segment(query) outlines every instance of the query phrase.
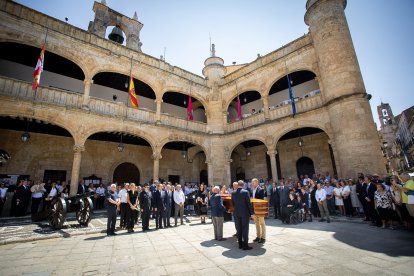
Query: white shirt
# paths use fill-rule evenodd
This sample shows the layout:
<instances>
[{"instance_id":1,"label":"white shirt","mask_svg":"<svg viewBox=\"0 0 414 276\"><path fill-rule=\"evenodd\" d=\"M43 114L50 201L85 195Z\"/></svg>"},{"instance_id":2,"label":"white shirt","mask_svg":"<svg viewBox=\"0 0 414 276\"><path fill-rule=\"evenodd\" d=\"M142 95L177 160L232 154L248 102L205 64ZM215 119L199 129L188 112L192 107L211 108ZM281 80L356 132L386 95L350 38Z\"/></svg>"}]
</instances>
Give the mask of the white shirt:
<instances>
[{"instance_id":1,"label":"white shirt","mask_svg":"<svg viewBox=\"0 0 414 276\"><path fill-rule=\"evenodd\" d=\"M259 187L258 185L254 190L253 188L252 194L252 198L255 198L255 194L257 190Z\"/></svg>"},{"instance_id":2,"label":"white shirt","mask_svg":"<svg viewBox=\"0 0 414 276\"><path fill-rule=\"evenodd\" d=\"M52 188L48 196L49 197L56 197L57 195L57 189L56 188Z\"/></svg>"},{"instance_id":3,"label":"white shirt","mask_svg":"<svg viewBox=\"0 0 414 276\"><path fill-rule=\"evenodd\" d=\"M326 200L326 192L322 187L321 189L317 189L315 195L316 200L318 201L322 201Z\"/></svg>"},{"instance_id":4,"label":"white shirt","mask_svg":"<svg viewBox=\"0 0 414 276\"><path fill-rule=\"evenodd\" d=\"M8 188L0 188L0 198L3 199L7 196L6 195Z\"/></svg>"},{"instance_id":5,"label":"white shirt","mask_svg":"<svg viewBox=\"0 0 414 276\"><path fill-rule=\"evenodd\" d=\"M183 192L182 191L181 189L178 193L178 191L175 191L173 195L174 197L174 201L176 204L180 204L183 203L184 205L185 200L185 196Z\"/></svg>"},{"instance_id":6,"label":"white shirt","mask_svg":"<svg viewBox=\"0 0 414 276\"><path fill-rule=\"evenodd\" d=\"M105 194L105 189L103 187L99 187L96 189L96 193L99 195L101 195L101 196Z\"/></svg>"},{"instance_id":7,"label":"white shirt","mask_svg":"<svg viewBox=\"0 0 414 276\"><path fill-rule=\"evenodd\" d=\"M118 194L121 203L125 203L129 202L127 200L127 191L124 187Z\"/></svg>"}]
</instances>

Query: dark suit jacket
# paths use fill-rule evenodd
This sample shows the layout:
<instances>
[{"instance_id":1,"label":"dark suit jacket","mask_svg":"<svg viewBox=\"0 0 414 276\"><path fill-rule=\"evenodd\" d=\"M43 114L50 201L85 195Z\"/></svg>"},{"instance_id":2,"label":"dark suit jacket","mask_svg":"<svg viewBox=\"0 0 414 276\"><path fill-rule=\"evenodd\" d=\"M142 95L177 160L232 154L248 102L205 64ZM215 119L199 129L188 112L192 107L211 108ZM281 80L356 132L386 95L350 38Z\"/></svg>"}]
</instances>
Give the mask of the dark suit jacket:
<instances>
[{"instance_id":1,"label":"dark suit jacket","mask_svg":"<svg viewBox=\"0 0 414 276\"><path fill-rule=\"evenodd\" d=\"M213 193L210 199L211 212L211 216L218 217L223 217L226 210L225 205L224 207L223 202L221 197L219 194Z\"/></svg>"},{"instance_id":2,"label":"dark suit jacket","mask_svg":"<svg viewBox=\"0 0 414 276\"><path fill-rule=\"evenodd\" d=\"M256 190L255 197L257 199L264 199L265 197L265 191L258 186ZM251 196L253 196L253 189L250 195Z\"/></svg>"},{"instance_id":3,"label":"dark suit jacket","mask_svg":"<svg viewBox=\"0 0 414 276\"><path fill-rule=\"evenodd\" d=\"M151 206L151 194L144 191L142 191L139 196L139 200L140 208L144 210L149 210Z\"/></svg>"},{"instance_id":4,"label":"dark suit jacket","mask_svg":"<svg viewBox=\"0 0 414 276\"><path fill-rule=\"evenodd\" d=\"M87 188L83 185L79 185L78 188L77 194L82 194L86 192L87 190Z\"/></svg>"},{"instance_id":5,"label":"dark suit jacket","mask_svg":"<svg viewBox=\"0 0 414 276\"><path fill-rule=\"evenodd\" d=\"M280 205L280 196L278 191L278 187L276 187L276 191L272 190L275 188L272 188L270 196L270 201L272 205L276 205L276 206Z\"/></svg>"},{"instance_id":6,"label":"dark suit jacket","mask_svg":"<svg viewBox=\"0 0 414 276\"><path fill-rule=\"evenodd\" d=\"M278 187L279 191L279 195L280 201L281 206L286 206L288 202L289 198L289 187L285 186Z\"/></svg>"},{"instance_id":7,"label":"dark suit jacket","mask_svg":"<svg viewBox=\"0 0 414 276\"><path fill-rule=\"evenodd\" d=\"M376 184L371 182L369 186L367 195L370 199L372 203L374 201L375 193L376 189L377 191Z\"/></svg>"},{"instance_id":8,"label":"dark suit jacket","mask_svg":"<svg viewBox=\"0 0 414 276\"><path fill-rule=\"evenodd\" d=\"M171 207L173 199L173 193L174 192L170 191L170 196L169 196L167 191L165 191L165 206L168 207L166 208Z\"/></svg>"},{"instance_id":9,"label":"dark suit jacket","mask_svg":"<svg viewBox=\"0 0 414 276\"><path fill-rule=\"evenodd\" d=\"M237 190L232 193L232 201L234 209L234 216L237 217L249 217L254 214L253 213L253 212L248 191L245 190L241 188L238 188Z\"/></svg>"},{"instance_id":10,"label":"dark suit jacket","mask_svg":"<svg viewBox=\"0 0 414 276\"><path fill-rule=\"evenodd\" d=\"M167 196L165 191L161 191L157 190L153 193L154 197L154 206L155 208L163 210L166 206L165 201L166 196Z\"/></svg>"}]
</instances>

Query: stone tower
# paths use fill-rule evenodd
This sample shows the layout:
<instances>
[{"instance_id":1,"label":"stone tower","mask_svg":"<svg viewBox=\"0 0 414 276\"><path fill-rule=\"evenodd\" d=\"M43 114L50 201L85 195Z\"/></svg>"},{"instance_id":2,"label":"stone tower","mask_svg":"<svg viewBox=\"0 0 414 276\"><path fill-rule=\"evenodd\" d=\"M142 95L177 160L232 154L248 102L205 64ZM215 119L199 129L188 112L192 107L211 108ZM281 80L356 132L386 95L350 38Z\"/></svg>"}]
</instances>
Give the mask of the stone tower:
<instances>
[{"instance_id":1,"label":"stone tower","mask_svg":"<svg viewBox=\"0 0 414 276\"><path fill-rule=\"evenodd\" d=\"M101 3L97 2L94 2L93 10L95 14L94 20L89 23L88 31L95 34L100 37L105 38L105 34L107 27L112 26L118 26L125 33L126 37L126 47L141 52L141 48L142 44L139 37L143 25L140 21L139 23L136 13L132 19L113 10L106 6L106 1L102 1Z\"/></svg>"},{"instance_id":2,"label":"stone tower","mask_svg":"<svg viewBox=\"0 0 414 276\"><path fill-rule=\"evenodd\" d=\"M347 0L307 0L306 7L305 22L309 27L310 33L313 43L320 73L320 84L330 119L330 125L334 134L334 139L330 141L333 148L342 153L337 161L341 170L340 175L352 177L355 171L361 171L382 173L385 169L382 160L378 136L369 104L370 96L366 92L347 22L344 11Z\"/></svg>"},{"instance_id":3,"label":"stone tower","mask_svg":"<svg viewBox=\"0 0 414 276\"><path fill-rule=\"evenodd\" d=\"M395 121L395 119L390 106L388 103L381 103L381 105L377 106L377 110L379 118L381 124L381 128L380 131L384 149L386 153L390 156L392 155L392 147L395 140L396 133L397 129L397 125Z\"/></svg>"}]
</instances>

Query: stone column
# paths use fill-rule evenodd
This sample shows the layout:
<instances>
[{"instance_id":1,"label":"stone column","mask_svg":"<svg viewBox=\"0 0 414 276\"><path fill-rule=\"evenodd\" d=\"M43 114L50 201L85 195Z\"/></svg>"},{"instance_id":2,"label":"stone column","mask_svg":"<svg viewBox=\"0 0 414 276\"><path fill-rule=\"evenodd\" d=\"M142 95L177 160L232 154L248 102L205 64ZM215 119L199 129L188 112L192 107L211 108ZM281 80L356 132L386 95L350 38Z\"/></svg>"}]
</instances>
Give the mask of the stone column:
<instances>
[{"instance_id":1,"label":"stone column","mask_svg":"<svg viewBox=\"0 0 414 276\"><path fill-rule=\"evenodd\" d=\"M161 111L162 101L163 103L162 99L157 99L155 100L156 104L156 122L159 123L161 122Z\"/></svg>"},{"instance_id":2,"label":"stone column","mask_svg":"<svg viewBox=\"0 0 414 276\"><path fill-rule=\"evenodd\" d=\"M153 179L154 181L159 179L159 161L162 157L160 151L158 151L153 153L152 158L154 160L153 169Z\"/></svg>"},{"instance_id":3,"label":"stone column","mask_svg":"<svg viewBox=\"0 0 414 276\"><path fill-rule=\"evenodd\" d=\"M269 108L268 95L264 96L262 98L263 103L264 113L265 120L268 120L269 118Z\"/></svg>"},{"instance_id":4,"label":"stone column","mask_svg":"<svg viewBox=\"0 0 414 276\"><path fill-rule=\"evenodd\" d=\"M213 180L213 165L211 161L210 160L206 160L207 165L208 169L207 167L208 175L208 184L211 188L214 185Z\"/></svg>"},{"instance_id":5,"label":"stone column","mask_svg":"<svg viewBox=\"0 0 414 276\"><path fill-rule=\"evenodd\" d=\"M84 145L74 145L73 149L74 153L74 156L72 170L70 188L70 195L72 196L77 194L80 170L81 161L81 157L82 153L85 149Z\"/></svg>"},{"instance_id":6,"label":"stone column","mask_svg":"<svg viewBox=\"0 0 414 276\"><path fill-rule=\"evenodd\" d=\"M89 78L86 78L84 81L84 89L83 100L82 107L83 107L87 108L89 104L90 90L92 83L93 85L93 80Z\"/></svg>"},{"instance_id":7,"label":"stone column","mask_svg":"<svg viewBox=\"0 0 414 276\"><path fill-rule=\"evenodd\" d=\"M228 186L232 184L231 175L231 167L232 159L228 159L230 160L227 160L226 164L227 176L227 183L222 183Z\"/></svg>"},{"instance_id":8,"label":"stone column","mask_svg":"<svg viewBox=\"0 0 414 276\"><path fill-rule=\"evenodd\" d=\"M273 151L267 151L267 155L268 154L270 158L271 164L272 177L273 181L279 181L277 171L276 157L277 151L271 150Z\"/></svg>"}]
</instances>

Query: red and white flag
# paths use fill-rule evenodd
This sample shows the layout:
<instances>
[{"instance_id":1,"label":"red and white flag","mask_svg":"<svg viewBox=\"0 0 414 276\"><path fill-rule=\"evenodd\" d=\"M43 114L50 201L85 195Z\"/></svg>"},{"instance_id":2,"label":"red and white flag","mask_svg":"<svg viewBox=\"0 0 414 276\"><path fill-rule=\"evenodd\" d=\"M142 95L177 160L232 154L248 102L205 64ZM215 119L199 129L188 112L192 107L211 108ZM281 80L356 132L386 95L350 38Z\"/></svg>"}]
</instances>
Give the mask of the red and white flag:
<instances>
[{"instance_id":1,"label":"red and white flag","mask_svg":"<svg viewBox=\"0 0 414 276\"><path fill-rule=\"evenodd\" d=\"M40 83L40 79L42 71L43 71L44 59L44 55L45 45L43 45L42 49L39 56L35 69L34 74L34 78L32 86L33 91L37 91L37 89Z\"/></svg>"}]
</instances>

